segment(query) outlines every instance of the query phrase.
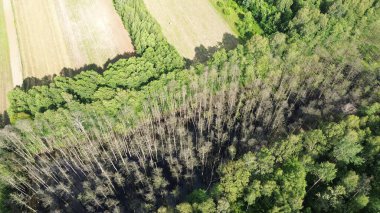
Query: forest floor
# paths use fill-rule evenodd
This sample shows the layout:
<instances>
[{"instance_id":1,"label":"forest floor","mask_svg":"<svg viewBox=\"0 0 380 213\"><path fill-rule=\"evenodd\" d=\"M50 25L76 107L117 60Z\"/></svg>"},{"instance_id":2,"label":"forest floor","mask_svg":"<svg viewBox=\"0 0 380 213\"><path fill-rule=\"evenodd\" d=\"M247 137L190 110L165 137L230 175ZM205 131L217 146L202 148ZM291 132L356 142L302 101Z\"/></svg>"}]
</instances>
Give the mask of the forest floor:
<instances>
[{"instance_id":1,"label":"forest floor","mask_svg":"<svg viewBox=\"0 0 380 213\"><path fill-rule=\"evenodd\" d=\"M171 44L185 57L189 59L193 59L196 53L195 48L202 45L207 48L208 47L216 46L218 43L223 41L225 34L236 35L223 18L215 9L209 0L144 0L145 3L152 16L158 21L162 29L163 33Z\"/></svg>"},{"instance_id":2,"label":"forest floor","mask_svg":"<svg viewBox=\"0 0 380 213\"><path fill-rule=\"evenodd\" d=\"M9 91L13 88L13 83L12 78L10 58L9 51L9 47L7 31L7 24L6 22L3 4L6 6L6 2L2 0L0 0L0 91L0 114L7 109L6 108L8 103L7 102L6 94Z\"/></svg>"}]
</instances>

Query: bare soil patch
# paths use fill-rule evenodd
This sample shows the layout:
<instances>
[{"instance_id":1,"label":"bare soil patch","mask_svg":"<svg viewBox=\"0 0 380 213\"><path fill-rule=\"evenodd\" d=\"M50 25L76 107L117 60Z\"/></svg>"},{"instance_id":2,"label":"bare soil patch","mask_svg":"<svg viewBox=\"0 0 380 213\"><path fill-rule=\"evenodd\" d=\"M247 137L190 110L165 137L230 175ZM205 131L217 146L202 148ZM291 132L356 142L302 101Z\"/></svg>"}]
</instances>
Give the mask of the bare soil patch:
<instances>
[{"instance_id":1,"label":"bare soil patch","mask_svg":"<svg viewBox=\"0 0 380 213\"><path fill-rule=\"evenodd\" d=\"M234 35L233 31L208 0L144 0L145 4L152 15L158 22L162 29L163 33L171 44L175 46L178 51L186 58L193 59L195 55L195 48L201 45L208 47L214 46L223 41L223 36L226 34Z\"/></svg>"}]
</instances>

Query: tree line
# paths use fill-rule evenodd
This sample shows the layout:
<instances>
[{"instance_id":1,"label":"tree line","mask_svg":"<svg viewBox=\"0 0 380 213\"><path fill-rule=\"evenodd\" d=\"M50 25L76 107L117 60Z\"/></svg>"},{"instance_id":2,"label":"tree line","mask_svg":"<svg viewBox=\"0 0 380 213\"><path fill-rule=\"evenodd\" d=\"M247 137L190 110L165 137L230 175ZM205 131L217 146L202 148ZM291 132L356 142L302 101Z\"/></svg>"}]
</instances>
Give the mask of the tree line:
<instances>
[{"instance_id":1,"label":"tree line","mask_svg":"<svg viewBox=\"0 0 380 213\"><path fill-rule=\"evenodd\" d=\"M193 78L185 84L179 80L170 80L167 87L153 87L148 94L131 108L126 107L115 119L96 115L89 115L85 112L61 115L68 123L61 123L55 120L20 121L14 128L5 129L2 133L5 137L4 147L10 154L3 156L14 165L21 164L25 167L9 166L21 170L24 176L19 177L11 175L5 178L7 182L23 193L15 193L13 198L20 205L42 210L67 208L76 210L99 211L113 210L128 211L136 210L144 212L156 209L164 203L171 206L173 201L180 202L182 197L195 186L206 187L219 178L218 168L229 160L244 155L248 150L257 151L269 145L269 141L293 131L298 131L302 128L316 128L315 120L328 119L339 119L338 115L342 114L340 107L348 103L359 105L361 101L369 101L378 100L375 84L369 93L360 92L362 85L348 81L350 75L357 73L357 69L331 69L329 64L320 63L318 72L312 72L307 68L315 56L303 58L302 63L291 62L299 66L306 63L296 74L287 70L280 72L268 72L266 78L257 78L263 72L248 72L240 69L236 63L226 64L218 70L207 70L198 78ZM249 45L269 46L269 41L258 36L247 45L247 49L257 50L249 53L261 55L259 62L272 58L270 49L256 48ZM370 77L370 72L362 77L363 83L370 85L370 79L363 78ZM28 200L29 196L43 201L37 204ZM322 76L334 76L333 81ZM315 82L316 85L303 84L306 82ZM12 160L11 153L16 153L16 158ZM59 131L57 135L46 134ZM139 109L140 114L135 114L135 109ZM10 174L18 174L11 170Z\"/></svg>"},{"instance_id":2,"label":"tree line","mask_svg":"<svg viewBox=\"0 0 380 213\"><path fill-rule=\"evenodd\" d=\"M124 90L138 90L139 88L162 75L184 67L184 60L171 45L169 45L163 36L158 25L146 10L142 0L119 0L114 2L115 7L121 17L126 28L130 34L136 51L137 56L126 59L121 59L107 67L104 73L100 74L92 70L85 71L72 78L60 76L55 77L50 85L40 86L36 86L31 89L26 91L20 88L17 88L10 92L8 96L10 103L8 111L12 123L20 119L33 118L37 114L52 110L56 110L60 108L69 108L70 102L75 102L75 104L91 104L97 107L101 107L105 108L114 107L109 111L114 111L120 107L121 103L114 100L119 97L122 98L125 94Z\"/></svg>"},{"instance_id":3,"label":"tree line","mask_svg":"<svg viewBox=\"0 0 380 213\"><path fill-rule=\"evenodd\" d=\"M311 123L298 123L305 115L292 117L298 122L285 124L274 122L289 114L283 110L274 110L273 114L262 115L266 111L273 111L265 99L252 101L252 90L259 82L247 87L239 87L239 77L235 72L229 73L230 69L226 69L220 77L208 72L194 84L190 91L193 95L188 95L185 86L180 94L169 97L170 91L152 96L144 104L142 121L131 127L128 108L121 114L118 122L108 117L87 116L79 114L70 115L73 127L65 127L65 137L51 136L47 138L40 137L38 132L32 131L29 121L19 122L17 127L9 127L1 131L4 154L2 158L8 162L9 172L2 178L17 191L11 195L15 203L24 208L41 211L65 209L94 212L115 211L127 212L132 211L142 212L175 208L180 212L197 211L205 212L226 211L238 212L258 209L291 212L305 208L317 211L341 210L343 205L352 210L367 208L376 210L377 180L376 164L379 150L379 130L380 104L375 104L359 112L360 117L351 115L339 122L321 123L314 129L303 132L302 128L314 128ZM277 135L291 125L300 132L281 141L267 135ZM268 91L260 86L254 93L262 91L264 96ZM226 88L216 90L215 84ZM52 131L56 128L49 124ZM321 200L315 205L315 199ZM221 183L213 186L216 181Z\"/></svg>"},{"instance_id":4,"label":"tree line","mask_svg":"<svg viewBox=\"0 0 380 213\"><path fill-rule=\"evenodd\" d=\"M158 26L145 10L141 1L114 0L115 5L133 39L138 56L127 60L121 60L113 64L102 75L88 70L72 78L56 77L51 85L35 87L27 91L17 89L12 92L10 114L14 124L1 131L2 178L13 190L11 201L20 209L34 211L69 209L94 212L113 211L168 211L193 212L269 210L290 212L299 210L312 211L377 211L378 180L376 163L378 146L378 104L371 104L379 101L379 37L372 34L379 31L379 1L363 1L359 3L352 1L265 1L258 6L252 1L236 1L254 16L261 25L267 22L263 35L254 35L233 50L220 49L205 64L196 64L185 70L183 60L164 40ZM261 18L267 9L264 4L277 12L268 14L266 19ZM359 108L359 117L345 114L355 114ZM315 206L315 200L324 205Z\"/></svg>"}]
</instances>

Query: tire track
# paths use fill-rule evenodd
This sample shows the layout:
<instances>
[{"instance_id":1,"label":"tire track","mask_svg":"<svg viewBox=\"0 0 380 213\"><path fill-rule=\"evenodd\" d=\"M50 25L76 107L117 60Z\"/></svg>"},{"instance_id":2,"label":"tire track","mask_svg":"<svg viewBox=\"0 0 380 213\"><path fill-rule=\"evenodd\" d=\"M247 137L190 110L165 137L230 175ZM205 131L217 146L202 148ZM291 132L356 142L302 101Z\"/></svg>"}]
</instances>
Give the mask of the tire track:
<instances>
[{"instance_id":1,"label":"tire track","mask_svg":"<svg viewBox=\"0 0 380 213\"><path fill-rule=\"evenodd\" d=\"M17 31L16 29L14 16L12 3L11 0L3 0L3 5L4 13L6 24L6 28L8 37L9 47L10 60L12 76L13 86L23 85L22 84L23 82L22 65L19 46L18 42Z\"/></svg>"}]
</instances>

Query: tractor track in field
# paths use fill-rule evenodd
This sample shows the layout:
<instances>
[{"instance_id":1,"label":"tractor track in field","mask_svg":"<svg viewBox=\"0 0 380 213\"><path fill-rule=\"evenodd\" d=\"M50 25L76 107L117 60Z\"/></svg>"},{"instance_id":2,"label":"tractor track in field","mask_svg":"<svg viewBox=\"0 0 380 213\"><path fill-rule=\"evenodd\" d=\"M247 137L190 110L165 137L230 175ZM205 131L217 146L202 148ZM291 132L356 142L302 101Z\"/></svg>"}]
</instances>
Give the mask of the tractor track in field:
<instances>
[{"instance_id":1,"label":"tractor track in field","mask_svg":"<svg viewBox=\"0 0 380 213\"><path fill-rule=\"evenodd\" d=\"M13 86L17 86L22 84L23 80L22 67L21 57L20 52L18 40L17 33L14 16L12 3L11 0L3 0L4 15L5 17L7 34L8 36L9 51L11 68Z\"/></svg>"}]
</instances>

